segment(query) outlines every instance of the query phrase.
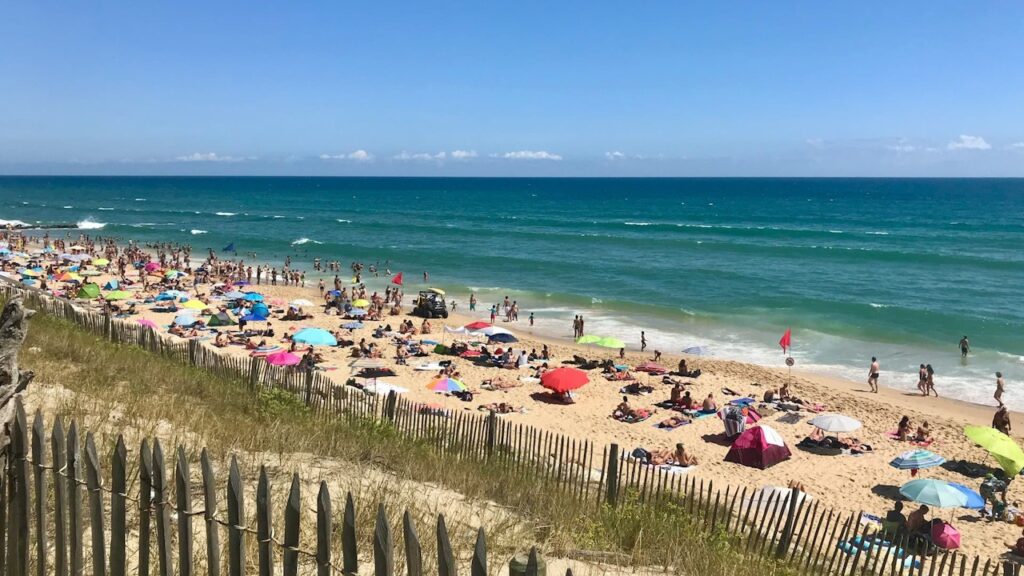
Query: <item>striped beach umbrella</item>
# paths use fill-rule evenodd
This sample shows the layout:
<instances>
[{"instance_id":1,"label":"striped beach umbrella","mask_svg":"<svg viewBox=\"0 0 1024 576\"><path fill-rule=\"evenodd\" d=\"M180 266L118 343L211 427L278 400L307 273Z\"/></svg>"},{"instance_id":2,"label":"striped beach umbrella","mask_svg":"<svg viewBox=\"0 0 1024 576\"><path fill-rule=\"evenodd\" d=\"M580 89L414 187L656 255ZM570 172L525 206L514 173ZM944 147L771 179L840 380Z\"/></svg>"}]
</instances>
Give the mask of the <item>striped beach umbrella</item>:
<instances>
[{"instance_id":1,"label":"striped beach umbrella","mask_svg":"<svg viewBox=\"0 0 1024 576\"><path fill-rule=\"evenodd\" d=\"M447 377L441 377L433 380L428 384L427 389L437 392L449 392L465 391L466 389L465 385L460 381Z\"/></svg>"},{"instance_id":2,"label":"striped beach umbrella","mask_svg":"<svg viewBox=\"0 0 1024 576\"><path fill-rule=\"evenodd\" d=\"M945 458L928 450L922 449L916 449L902 453L890 462L890 466L902 470L915 470L928 468L938 466L946 462Z\"/></svg>"}]
</instances>

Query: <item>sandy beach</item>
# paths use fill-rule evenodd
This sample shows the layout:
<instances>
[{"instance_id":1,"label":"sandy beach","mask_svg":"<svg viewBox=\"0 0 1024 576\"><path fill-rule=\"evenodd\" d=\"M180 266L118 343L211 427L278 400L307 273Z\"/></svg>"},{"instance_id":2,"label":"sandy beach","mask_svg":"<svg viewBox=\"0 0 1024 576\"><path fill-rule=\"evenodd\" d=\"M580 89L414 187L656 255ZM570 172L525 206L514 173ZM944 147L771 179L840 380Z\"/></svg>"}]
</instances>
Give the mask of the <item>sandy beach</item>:
<instances>
[{"instance_id":1,"label":"sandy beach","mask_svg":"<svg viewBox=\"0 0 1024 576\"><path fill-rule=\"evenodd\" d=\"M719 417L706 417L667 432L655 426L658 421L678 413L653 406L669 398L670 388L659 377L632 371L639 382L654 387L653 394L629 397L632 406L657 410L650 419L631 425L609 417L621 398L620 387L628 382L607 382L598 370L590 370L590 382L575 393L575 404L559 405L536 400L530 396L544 390L537 384L524 384L502 392L482 389L482 381L500 376L513 382L528 374L528 369L513 370L479 366L467 360L454 358L461 379L476 395L471 403L439 396L425 387L437 372L414 370L417 365L453 357L410 358L407 366L396 365L393 344L383 345L385 362L398 374L382 380L407 390L404 394L414 401L442 403L449 409L476 410L483 404L505 402L521 410L503 418L594 442L598 446L615 443L627 451L640 447L650 450L668 449L681 442L699 462L689 473L719 486L784 486L793 481L802 483L808 493L823 504L845 511L860 511L883 516L898 496L898 487L911 479L910 473L888 466L893 457L915 446L889 438L902 416L908 416L914 427L927 420L934 440L929 449L951 461L962 460L994 466L996 462L963 435L964 425L990 425L995 406L974 405L943 398L922 398L917 391L883 388L875 395L866 384L806 373L697 356L685 357L690 368L703 371L686 388L698 402L712 393L720 405L738 397L723 393L723 388L761 400L765 391L791 381L791 391L808 405L819 404L825 412L846 414L864 423L853 435L874 449L862 455L821 456L798 449L795 445L813 430L807 423L815 412L767 413L759 423L777 429L792 451L792 458L764 471L723 461L729 446L719 438L724 429ZM652 351L627 350L623 361L618 359L618 351L577 345L568 338L533 330L523 314L517 322L496 321L496 325L511 330L520 340L511 346L516 350L550 348L552 368L577 355L592 359L614 358L617 364L637 365L653 358ZM1017 539L1020 529L1008 523L982 521L974 511L941 509L928 516L949 519L962 532L962 552L994 557L1003 552L1003 543ZM271 318L276 333L275 344L288 345L280 336L308 326L333 330L346 321L324 314L320 306L305 309L314 317L297 322ZM352 349L318 347L329 375L341 386L354 373ZM458 327L474 321L489 321L488 311L468 313L462 301L457 311L444 320L433 320L432 334L417 337L450 343L454 338L442 326ZM314 279L306 288L262 285L245 287L263 294L267 302L287 302L300 298L322 303ZM407 316L413 294L404 295L403 315L385 317L382 323L369 322L346 337L357 342L364 338L382 345L389 340L373 338L371 332L380 324L395 326L408 317L418 326L423 319ZM919 477L954 481L977 490L981 481L937 467L920 471ZM136 318L154 321L163 331L175 314L152 311L150 305L139 304ZM1010 486L1008 501L1013 504L1024 500L1024 485L1017 481ZM659 364L674 369L683 355L665 353ZM217 349L226 354L249 355L241 345ZM212 285L200 284L198 294L209 295ZM105 274L92 278L101 285L113 276ZM1019 423L1021 415L1013 412L1011 418ZM212 347L212 339L203 339L203 345Z\"/></svg>"}]
</instances>

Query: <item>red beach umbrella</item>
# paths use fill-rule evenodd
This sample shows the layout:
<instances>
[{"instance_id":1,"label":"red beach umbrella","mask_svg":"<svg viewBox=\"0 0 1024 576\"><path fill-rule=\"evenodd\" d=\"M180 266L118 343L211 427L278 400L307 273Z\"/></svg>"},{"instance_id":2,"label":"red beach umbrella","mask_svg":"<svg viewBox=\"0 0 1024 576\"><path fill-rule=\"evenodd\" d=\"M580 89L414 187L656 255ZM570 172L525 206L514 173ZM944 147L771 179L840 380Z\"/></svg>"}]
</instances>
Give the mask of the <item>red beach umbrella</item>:
<instances>
[{"instance_id":1,"label":"red beach umbrella","mask_svg":"<svg viewBox=\"0 0 1024 576\"><path fill-rule=\"evenodd\" d=\"M467 330L474 331L479 330L485 328L491 327L491 324L486 322L480 321L475 321L464 326Z\"/></svg>"},{"instance_id":2,"label":"red beach umbrella","mask_svg":"<svg viewBox=\"0 0 1024 576\"><path fill-rule=\"evenodd\" d=\"M557 393L565 393L580 388L589 382L589 377L586 372L575 368L562 367L546 372L541 375L541 386Z\"/></svg>"}]
</instances>

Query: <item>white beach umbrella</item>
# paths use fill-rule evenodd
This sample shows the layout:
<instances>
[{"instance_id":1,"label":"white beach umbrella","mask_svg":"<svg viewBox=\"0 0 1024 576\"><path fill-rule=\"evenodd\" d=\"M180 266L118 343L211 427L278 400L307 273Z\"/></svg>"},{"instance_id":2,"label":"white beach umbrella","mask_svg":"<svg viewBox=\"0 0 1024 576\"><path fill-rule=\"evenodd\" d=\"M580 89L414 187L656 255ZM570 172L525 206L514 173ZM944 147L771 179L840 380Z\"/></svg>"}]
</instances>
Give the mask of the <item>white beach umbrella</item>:
<instances>
[{"instance_id":1,"label":"white beach umbrella","mask_svg":"<svg viewBox=\"0 0 1024 576\"><path fill-rule=\"evenodd\" d=\"M505 334L514 335L511 331L504 328L499 327L495 326L488 326L490 327L483 328L479 330L473 331L473 334L477 334L487 336L489 337L498 334Z\"/></svg>"},{"instance_id":2,"label":"white beach umbrella","mask_svg":"<svg viewBox=\"0 0 1024 576\"><path fill-rule=\"evenodd\" d=\"M839 414L822 414L808 421L810 424L824 431L835 433L845 433L852 432L858 429L862 426L861 422L853 418Z\"/></svg>"},{"instance_id":3,"label":"white beach umbrella","mask_svg":"<svg viewBox=\"0 0 1024 576\"><path fill-rule=\"evenodd\" d=\"M306 299L300 299L302 298L291 301L290 304L291 306L300 307L309 307L314 306L313 302Z\"/></svg>"}]
</instances>

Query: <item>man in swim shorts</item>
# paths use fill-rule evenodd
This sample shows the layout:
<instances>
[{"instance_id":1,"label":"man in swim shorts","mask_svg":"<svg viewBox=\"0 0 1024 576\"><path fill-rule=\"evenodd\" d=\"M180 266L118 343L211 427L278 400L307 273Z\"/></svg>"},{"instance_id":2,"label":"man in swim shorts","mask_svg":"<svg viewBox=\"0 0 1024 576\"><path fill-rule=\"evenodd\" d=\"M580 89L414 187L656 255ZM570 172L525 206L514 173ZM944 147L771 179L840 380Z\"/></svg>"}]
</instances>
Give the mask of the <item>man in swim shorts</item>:
<instances>
[{"instance_id":1,"label":"man in swim shorts","mask_svg":"<svg viewBox=\"0 0 1024 576\"><path fill-rule=\"evenodd\" d=\"M878 391L878 383L880 367L876 357L872 357L872 362L869 371L868 383L872 392L877 393Z\"/></svg>"}]
</instances>

